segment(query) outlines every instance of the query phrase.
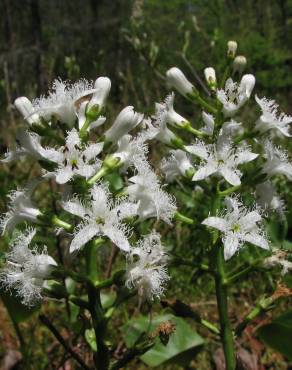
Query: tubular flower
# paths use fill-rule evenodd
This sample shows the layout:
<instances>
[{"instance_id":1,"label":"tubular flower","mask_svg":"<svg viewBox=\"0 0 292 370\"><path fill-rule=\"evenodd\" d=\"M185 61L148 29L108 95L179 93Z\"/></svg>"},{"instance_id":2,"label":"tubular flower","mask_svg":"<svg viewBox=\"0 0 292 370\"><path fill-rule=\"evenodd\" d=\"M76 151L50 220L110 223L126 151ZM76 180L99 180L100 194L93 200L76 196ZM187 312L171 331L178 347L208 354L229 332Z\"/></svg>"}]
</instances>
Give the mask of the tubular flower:
<instances>
[{"instance_id":1,"label":"tubular flower","mask_svg":"<svg viewBox=\"0 0 292 370\"><path fill-rule=\"evenodd\" d=\"M195 89L194 87L188 80L180 69L176 67L173 67L166 72L167 80L170 86L174 87L179 93L185 96L191 95L194 91Z\"/></svg>"},{"instance_id":2,"label":"tubular flower","mask_svg":"<svg viewBox=\"0 0 292 370\"><path fill-rule=\"evenodd\" d=\"M177 113L174 109L173 104L174 106L174 98L175 96L173 92L172 93L168 95L163 103L156 103L155 108L156 106L156 112L154 118L155 120L159 119L159 117L164 116L165 121L173 126L181 127L187 125L185 124L189 124L188 120L183 117Z\"/></svg>"},{"instance_id":3,"label":"tubular flower","mask_svg":"<svg viewBox=\"0 0 292 370\"><path fill-rule=\"evenodd\" d=\"M53 266L57 265L54 259L47 254L46 246L40 254L36 248L30 250L29 246L36 232L36 229L27 229L24 233L19 234L17 238L13 241L11 251L6 256L7 261L6 266L1 272L0 277L0 284L7 289L15 289L17 294L21 299L23 304L31 306L39 301L42 297L41 293L43 286L45 280L49 278Z\"/></svg>"},{"instance_id":4,"label":"tubular flower","mask_svg":"<svg viewBox=\"0 0 292 370\"><path fill-rule=\"evenodd\" d=\"M73 129L68 132L65 141L65 146L63 146L57 150L50 148L43 148L39 151L42 157L57 164L58 168L53 172L50 172L46 175L50 176L52 175L56 177L56 182L60 184L66 183L72 179L76 175L88 178L92 176L100 166L100 161L95 157L102 151L103 143L99 143L91 144L83 148L80 138L76 129Z\"/></svg>"},{"instance_id":5,"label":"tubular flower","mask_svg":"<svg viewBox=\"0 0 292 370\"><path fill-rule=\"evenodd\" d=\"M41 153L43 149L41 145L41 137L35 133L32 133L22 129L20 129L16 135L16 139L17 143L16 148L5 153L4 158L0 162L7 163L13 161L20 158L20 157L29 155L37 159L42 159Z\"/></svg>"},{"instance_id":6,"label":"tubular flower","mask_svg":"<svg viewBox=\"0 0 292 370\"><path fill-rule=\"evenodd\" d=\"M271 142L267 141L264 145L265 152L264 157L266 158L266 162L264 164L262 169L262 173L266 173L269 178L275 175L282 175L286 176L290 180L292 180L292 165L289 161L288 153L278 147L274 146Z\"/></svg>"},{"instance_id":7,"label":"tubular flower","mask_svg":"<svg viewBox=\"0 0 292 370\"><path fill-rule=\"evenodd\" d=\"M105 133L106 140L112 142L116 142L123 136L133 129L142 122L144 116L140 113L135 112L133 106L127 106L120 112L113 124Z\"/></svg>"},{"instance_id":8,"label":"tubular flower","mask_svg":"<svg viewBox=\"0 0 292 370\"><path fill-rule=\"evenodd\" d=\"M261 116L256 122L255 129L260 132L264 133L268 131L276 132L280 132L282 134L287 137L291 137L292 136L289 132L289 128L290 128L289 124L292 123L292 116L287 115L283 113L278 114L278 106L274 100L269 100L265 98L260 98L255 96L256 101L260 107L262 112Z\"/></svg>"},{"instance_id":9,"label":"tubular flower","mask_svg":"<svg viewBox=\"0 0 292 370\"><path fill-rule=\"evenodd\" d=\"M109 78L107 77L100 77L98 78L97 78L94 84L94 92L88 104L88 109L89 111L92 107L96 106L100 109L104 107L107 98L110 92L111 86L111 82Z\"/></svg>"},{"instance_id":10,"label":"tubular flower","mask_svg":"<svg viewBox=\"0 0 292 370\"><path fill-rule=\"evenodd\" d=\"M38 114L34 112L34 108L30 100L26 97L18 97L14 102L14 104L17 109L28 123L30 125L37 124L40 122L40 118Z\"/></svg>"},{"instance_id":11,"label":"tubular flower","mask_svg":"<svg viewBox=\"0 0 292 370\"><path fill-rule=\"evenodd\" d=\"M208 136L212 136L213 134L215 124L215 120L213 115L205 112L203 110L202 115L202 119L205 125L206 126L202 127L201 131L206 133Z\"/></svg>"},{"instance_id":12,"label":"tubular flower","mask_svg":"<svg viewBox=\"0 0 292 370\"><path fill-rule=\"evenodd\" d=\"M162 189L157 176L152 170L149 164L145 161L138 158L137 159L134 164L137 170L137 174L128 180L132 183L125 189L130 196L130 198L138 202L138 208L137 213L141 219L145 219L155 217L161 219L167 223L170 223L176 210L176 207L174 199Z\"/></svg>"},{"instance_id":13,"label":"tubular flower","mask_svg":"<svg viewBox=\"0 0 292 370\"><path fill-rule=\"evenodd\" d=\"M55 80L52 85L52 89L47 96L42 96L33 101L34 112L38 114L46 120L49 121L52 117L56 117L56 118L72 127L76 119L76 113L78 102L81 98L88 97L88 101L96 91L94 88L92 82L82 79L72 84L68 82L60 80Z\"/></svg>"},{"instance_id":14,"label":"tubular flower","mask_svg":"<svg viewBox=\"0 0 292 370\"><path fill-rule=\"evenodd\" d=\"M169 279L166 267L168 257L165 252L161 243L160 235L155 232L151 233L138 242L136 247L131 249L127 256L127 275L126 286L129 288L136 288L140 297L151 300L155 297L160 298L165 289L165 284Z\"/></svg>"},{"instance_id":15,"label":"tubular flower","mask_svg":"<svg viewBox=\"0 0 292 370\"><path fill-rule=\"evenodd\" d=\"M239 109L245 104L250 97L254 87L255 83L255 78L252 74L247 74L243 76L239 85L230 78L228 78L225 84L225 89L217 90L217 96L218 100L222 103L223 107L223 113L226 117L230 117L236 114Z\"/></svg>"},{"instance_id":16,"label":"tubular flower","mask_svg":"<svg viewBox=\"0 0 292 370\"><path fill-rule=\"evenodd\" d=\"M63 208L68 212L81 218L82 222L76 227L73 239L70 246L70 251L71 253L78 250L93 238L99 236L106 236L123 251L130 251L130 246L127 237L129 233L129 228L121 222L126 218L134 216L137 214L137 205L126 198L123 198L117 202L113 200L109 191L105 184L94 185L90 191L91 204L83 204L77 197L63 203Z\"/></svg>"},{"instance_id":17,"label":"tubular flower","mask_svg":"<svg viewBox=\"0 0 292 370\"><path fill-rule=\"evenodd\" d=\"M203 142L198 140L194 145L186 146L188 152L197 156L202 159L200 166L193 176L194 181L204 180L206 178L214 174L217 174L221 176L229 183L234 186L240 185L241 183L240 179L242 174L237 167L242 164L249 162L257 158L258 154L252 153L247 146L234 148L233 149L231 140L222 140L219 138L217 145L213 144L206 144Z\"/></svg>"},{"instance_id":18,"label":"tubular flower","mask_svg":"<svg viewBox=\"0 0 292 370\"><path fill-rule=\"evenodd\" d=\"M245 242L253 244L264 249L269 249L269 245L266 239L265 234L261 225L262 217L258 209L255 209L251 211L244 207L242 203L236 198L227 197L225 200L226 206L226 210L222 217L208 217L201 223L207 226L219 230L222 234L222 238L224 246L224 256L225 260L230 259L239 249Z\"/></svg>"},{"instance_id":19,"label":"tubular flower","mask_svg":"<svg viewBox=\"0 0 292 370\"><path fill-rule=\"evenodd\" d=\"M163 159L161 163L160 167L162 171L165 175L166 179L167 182L171 182L178 176L185 176L189 173L194 173L194 168L191 163L187 155L184 151L180 150L171 150L170 152L171 156L166 159Z\"/></svg>"},{"instance_id":20,"label":"tubular flower","mask_svg":"<svg viewBox=\"0 0 292 370\"><path fill-rule=\"evenodd\" d=\"M10 201L8 206L8 210L1 218L0 223L0 227L2 230L3 235L6 231L11 232L15 226L19 223L23 221L30 221L34 223L38 223L38 217L42 215L41 211L37 208L36 208L31 200L31 196L34 189L38 183L38 181L34 181L28 185L26 189L20 190L16 190L9 193L8 197Z\"/></svg>"}]
</instances>

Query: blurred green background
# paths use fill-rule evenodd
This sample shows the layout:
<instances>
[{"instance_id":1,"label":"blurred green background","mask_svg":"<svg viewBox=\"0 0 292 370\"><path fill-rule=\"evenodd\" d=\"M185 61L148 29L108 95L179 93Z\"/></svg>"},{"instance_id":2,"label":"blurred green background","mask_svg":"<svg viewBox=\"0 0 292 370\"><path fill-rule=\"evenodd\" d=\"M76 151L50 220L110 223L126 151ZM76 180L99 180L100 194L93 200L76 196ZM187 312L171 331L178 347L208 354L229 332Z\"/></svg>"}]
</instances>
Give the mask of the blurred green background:
<instances>
[{"instance_id":1,"label":"blurred green background","mask_svg":"<svg viewBox=\"0 0 292 370\"><path fill-rule=\"evenodd\" d=\"M203 76L203 69L207 66L215 67L218 75L223 72L225 65L226 42L231 39L238 41L238 54L247 56L247 72L256 74L257 81L255 92L277 100L282 110L291 114L292 80L292 0L95 0L0 0L0 21L1 25L0 42L0 148L2 154L14 141L14 135L21 122L13 104L15 98L24 94L30 98L46 93L48 87L55 78L70 79L86 78L93 79L104 74L112 79L112 87L109 103L109 115L113 116L126 105L134 105L136 109L151 114L155 101L161 101L167 93L164 76L167 69L177 64L196 85ZM216 314L212 285L196 276L190 278L195 287L184 285L188 271L174 278L176 292L180 297L197 296L194 305L200 306L200 302L207 302L204 308L209 317ZM23 163L0 167L0 209L4 212L7 192L28 179L35 170L31 163ZM50 362L42 358L47 349L55 353L48 345L47 334L36 321L24 324L27 335L36 335L33 369L56 369ZM4 308L0 304L0 357L7 353L7 349L17 349L16 339ZM252 279L244 284L241 291L246 301L253 302L268 284L272 290L273 285L267 276L264 286L253 287ZM283 358L267 352L262 360L267 369L289 369ZM176 110L188 117L196 116L190 106L178 97ZM178 248L187 241L190 234L178 226L175 237ZM242 301L235 295L231 314L236 318L242 314ZM202 369L211 369L209 359L202 354L198 361ZM61 357L62 349L58 349L56 357ZM250 347L260 344L250 341ZM56 317L57 321L62 322L62 317ZM138 369L135 363L131 369ZM139 369L145 368L139 363Z\"/></svg>"}]
</instances>

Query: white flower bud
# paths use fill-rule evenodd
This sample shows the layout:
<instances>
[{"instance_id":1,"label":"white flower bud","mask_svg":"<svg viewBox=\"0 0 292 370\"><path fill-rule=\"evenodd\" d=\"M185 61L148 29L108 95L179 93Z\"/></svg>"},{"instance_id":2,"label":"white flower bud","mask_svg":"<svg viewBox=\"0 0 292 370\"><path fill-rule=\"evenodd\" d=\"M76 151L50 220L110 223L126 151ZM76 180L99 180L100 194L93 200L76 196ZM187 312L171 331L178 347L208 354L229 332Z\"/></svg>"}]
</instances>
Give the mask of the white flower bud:
<instances>
[{"instance_id":1,"label":"white flower bud","mask_svg":"<svg viewBox=\"0 0 292 370\"><path fill-rule=\"evenodd\" d=\"M21 114L25 120L29 123L29 125L37 124L40 122L40 118L38 114L34 113L34 109L32 104L30 100L26 97L20 97L15 100L14 104L17 109Z\"/></svg>"},{"instance_id":2,"label":"white flower bud","mask_svg":"<svg viewBox=\"0 0 292 370\"><path fill-rule=\"evenodd\" d=\"M233 69L234 73L238 72L240 74L242 73L246 66L247 62L247 60L245 56L236 56L233 62Z\"/></svg>"},{"instance_id":3,"label":"white flower bud","mask_svg":"<svg viewBox=\"0 0 292 370\"><path fill-rule=\"evenodd\" d=\"M249 99L255 85L255 76L251 74L247 74L243 76L240 83L240 89L242 93L245 93L246 97Z\"/></svg>"},{"instance_id":4,"label":"white flower bud","mask_svg":"<svg viewBox=\"0 0 292 370\"><path fill-rule=\"evenodd\" d=\"M228 41L227 46L227 56L233 58L235 57L237 49L237 42L235 41Z\"/></svg>"},{"instance_id":5,"label":"white flower bud","mask_svg":"<svg viewBox=\"0 0 292 370\"><path fill-rule=\"evenodd\" d=\"M188 80L180 69L176 67L172 67L172 68L168 70L166 74L168 83L173 87L180 93L185 96L193 93L195 88L194 87Z\"/></svg>"},{"instance_id":6,"label":"white flower bud","mask_svg":"<svg viewBox=\"0 0 292 370\"><path fill-rule=\"evenodd\" d=\"M93 106L98 105L99 109L103 107L108 96L111 88L111 82L109 78L107 77L100 77L95 81L94 86L94 90L96 90L93 94L93 95L88 105L88 108L91 108Z\"/></svg>"},{"instance_id":7,"label":"white flower bud","mask_svg":"<svg viewBox=\"0 0 292 370\"><path fill-rule=\"evenodd\" d=\"M117 141L135 127L142 122L143 118L143 114L134 111L134 107L130 106L128 106L123 109L119 114L113 124L105 133L106 140L111 142L115 142Z\"/></svg>"},{"instance_id":8,"label":"white flower bud","mask_svg":"<svg viewBox=\"0 0 292 370\"><path fill-rule=\"evenodd\" d=\"M217 82L216 79L216 73L214 68L210 67L206 68L205 67L204 72L205 78L208 85L211 89L215 89L216 87Z\"/></svg>"}]
</instances>

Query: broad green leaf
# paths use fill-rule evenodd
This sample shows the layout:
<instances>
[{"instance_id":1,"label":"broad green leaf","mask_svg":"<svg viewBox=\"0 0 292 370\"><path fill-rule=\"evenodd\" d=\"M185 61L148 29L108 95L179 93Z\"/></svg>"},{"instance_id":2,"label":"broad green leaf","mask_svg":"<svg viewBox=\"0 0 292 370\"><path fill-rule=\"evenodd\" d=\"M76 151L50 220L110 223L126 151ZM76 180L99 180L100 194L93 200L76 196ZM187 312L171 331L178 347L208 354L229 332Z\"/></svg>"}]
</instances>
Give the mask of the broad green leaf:
<instances>
[{"instance_id":1,"label":"broad green leaf","mask_svg":"<svg viewBox=\"0 0 292 370\"><path fill-rule=\"evenodd\" d=\"M94 329L89 329L85 330L85 338L87 342L91 348L94 352L98 352L97 351L96 339Z\"/></svg>"},{"instance_id":2,"label":"broad green leaf","mask_svg":"<svg viewBox=\"0 0 292 370\"><path fill-rule=\"evenodd\" d=\"M149 323L149 317L143 316L129 321L124 327L124 333L126 345L129 347L133 346L135 342L143 332L149 333L154 331L158 325L166 321L171 321L175 326L175 331L171 335L167 345L163 345L158 338L153 348L152 348L140 357L143 362L149 366L152 367L160 365L164 363L178 363L182 365L188 364L195 355L201 348L204 342L203 338L194 330L189 325L186 321L171 314L158 315Z\"/></svg>"},{"instance_id":3,"label":"broad green leaf","mask_svg":"<svg viewBox=\"0 0 292 370\"><path fill-rule=\"evenodd\" d=\"M28 319L40 309L40 305L30 308L28 306L24 305L20 302L20 300L16 295L14 291L10 292L0 289L0 295L3 302L12 320L13 321L18 324Z\"/></svg>"},{"instance_id":4,"label":"broad green leaf","mask_svg":"<svg viewBox=\"0 0 292 370\"><path fill-rule=\"evenodd\" d=\"M291 310L275 319L270 323L266 325L261 326L258 330L259 336L263 342L267 345L280 352L290 360L292 360L292 315L292 310Z\"/></svg>"}]
</instances>

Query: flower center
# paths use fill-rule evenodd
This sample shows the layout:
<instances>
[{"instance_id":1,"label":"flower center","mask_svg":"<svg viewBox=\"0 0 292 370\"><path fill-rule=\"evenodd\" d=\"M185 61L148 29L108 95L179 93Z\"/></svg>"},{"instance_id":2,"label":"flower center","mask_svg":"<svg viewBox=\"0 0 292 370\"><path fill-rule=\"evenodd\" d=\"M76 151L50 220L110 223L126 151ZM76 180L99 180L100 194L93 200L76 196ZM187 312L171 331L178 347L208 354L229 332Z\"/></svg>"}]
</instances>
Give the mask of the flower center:
<instances>
[{"instance_id":1,"label":"flower center","mask_svg":"<svg viewBox=\"0 0 292 370\"><path fill-rule=\"evenodd\" d=\"M70 162L72 169L73 170L74 169L78 169L77 160L78 159L71 159Z\"/></svg>"},{"instance_id":2,"label":"flower center","mask_svg":"<svg viewBox=\"0 0 292 370\"><path fill-rule=\"evenodd\" d=\"M234 232L239 232L241 228L239 224L233 224L231 230Z\"/></svg>"},{"instance_id":3,"label":"flower center","mask_svg":"<svg viewBox=\"0 0 292 370\"><path fill-rule=\"evenodd\" d=\"M100 217L97 217L96 219L96 223L102 225L106 224L105 223L104 219Z\"/></svg>"}]
</instances>

